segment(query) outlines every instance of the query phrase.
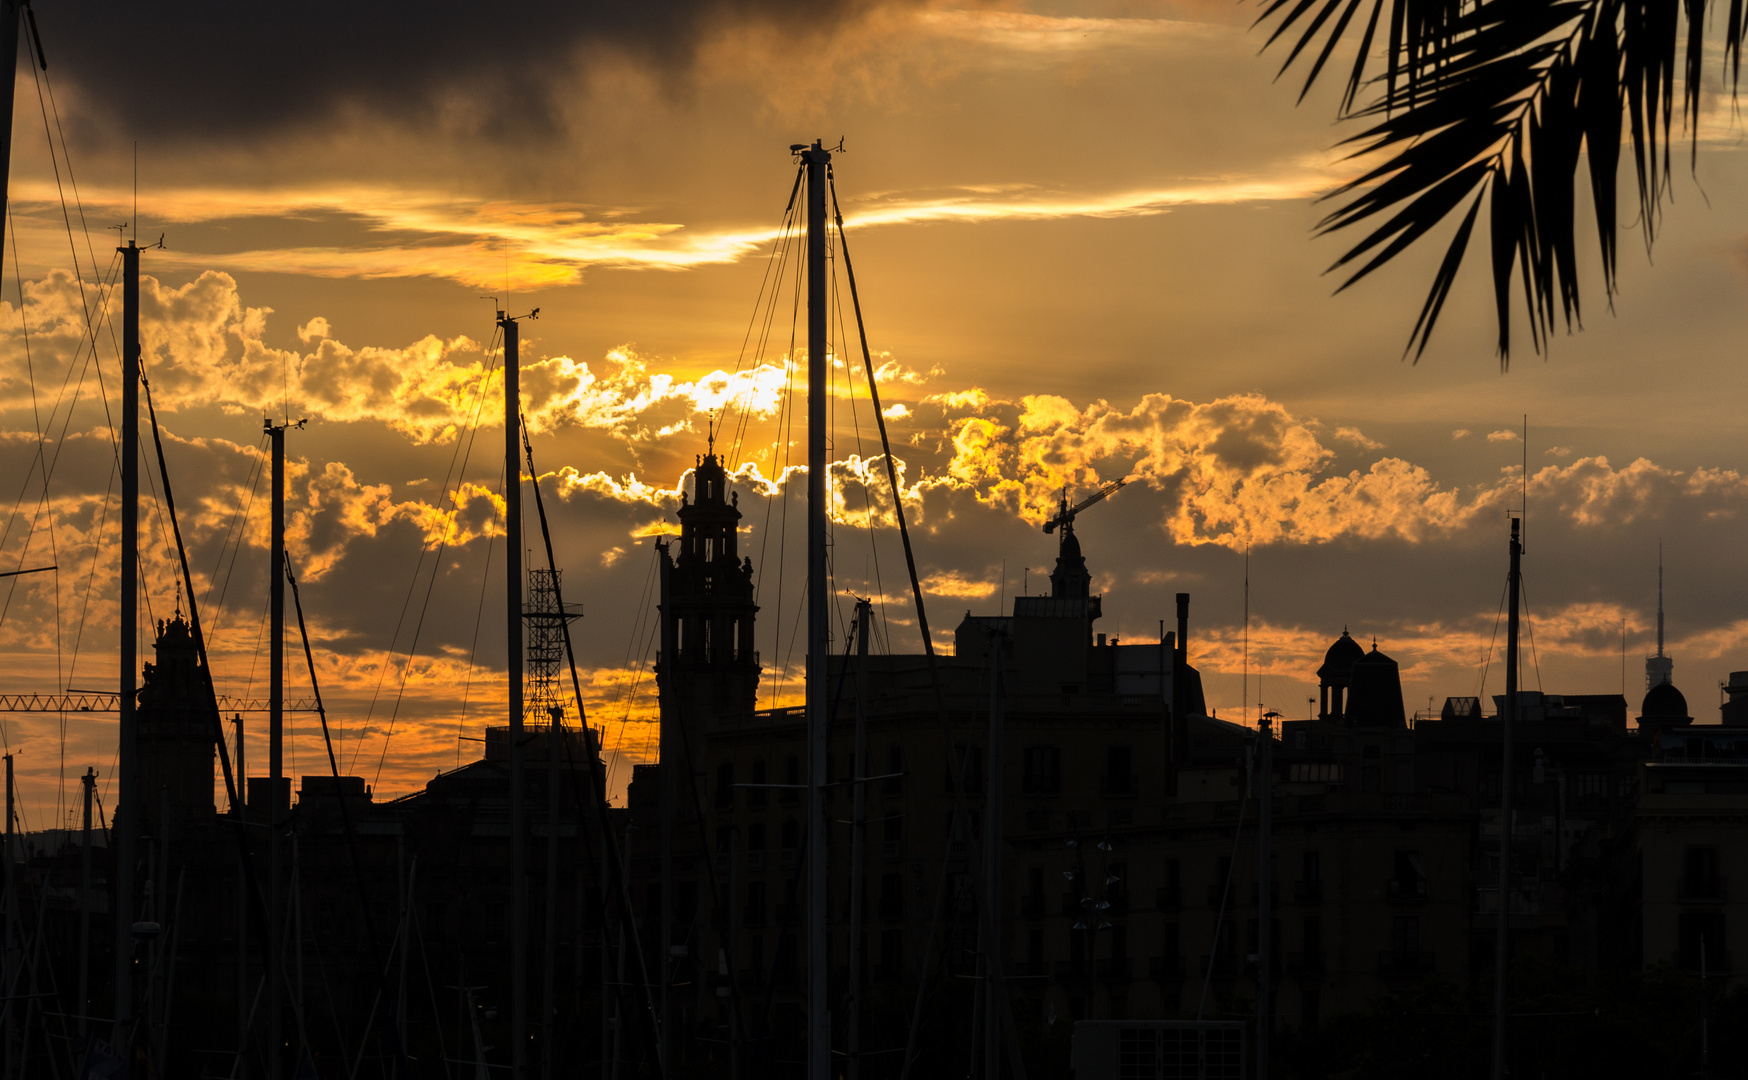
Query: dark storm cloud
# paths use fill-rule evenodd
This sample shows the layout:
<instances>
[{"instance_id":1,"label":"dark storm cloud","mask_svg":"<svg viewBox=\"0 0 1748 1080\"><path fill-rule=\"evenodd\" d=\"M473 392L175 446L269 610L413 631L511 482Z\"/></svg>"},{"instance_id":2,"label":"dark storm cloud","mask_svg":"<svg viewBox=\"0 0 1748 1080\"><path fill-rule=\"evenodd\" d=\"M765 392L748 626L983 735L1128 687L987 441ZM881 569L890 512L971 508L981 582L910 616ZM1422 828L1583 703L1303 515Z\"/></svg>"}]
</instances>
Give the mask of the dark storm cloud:
<instances>
[{"instance_id":1,"label":"dark storm cloud","mask_svg":"<svg viewBox=\"0 0 1748 1080\"><path fill-rule=\"evenodd\" d=\"M565 78L590 56L616 51L671 76L683 72L712 33L734 25L755 25L803 36L823 32L879 6L879 0L686 0L639 3L544 0L492 6L437 0L421 4L361 3L252 4L197 0L172 6L100 0L77 4L43 4L38 16L53 72L75 80L85 94L86 118L130 135L170 139L248 135L320 121L343 109L358 109L407 123L435 121L446 100L463 97L480 132L525 132L556 126Z\"/></svg>"}]
</instances>

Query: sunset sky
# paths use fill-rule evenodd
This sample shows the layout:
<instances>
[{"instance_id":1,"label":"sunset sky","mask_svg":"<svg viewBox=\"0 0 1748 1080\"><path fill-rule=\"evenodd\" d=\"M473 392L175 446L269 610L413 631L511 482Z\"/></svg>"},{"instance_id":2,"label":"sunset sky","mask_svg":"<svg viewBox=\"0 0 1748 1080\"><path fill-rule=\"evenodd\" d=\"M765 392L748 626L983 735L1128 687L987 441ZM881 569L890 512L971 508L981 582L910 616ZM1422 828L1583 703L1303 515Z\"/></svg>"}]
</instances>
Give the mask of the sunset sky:
<instances>
[{"instance_id":1,"label":"sunset sky","mask_svg":"<svg viewBox=\"0 0 1748 1080\"><path fill-rule=\"evenodd\" d=\"M1528 471L1526 686L1554 693L1620 692L1637 708L1654 642L1658 547L1666 558L1669 652L1696 718L1715 723L1718 682L1748 663L1742 532L1748 496L1741 344L1748 334L1748 162L1726 98L1708 99L1695 171L1681 163L1653 253L1632 223L1613 309L1590 272L1583 331L1500 369L1484 263L1467 266L1432 346L1416 365L1401 354L1442 247L1416 250L1356 288L1332 297L1343 237L1314 239L1320 196L1351 175L1330 95L1277 81L1251 6L1209 2L1030 5L699 3L608 16L579 5L423 6L419 22L352 6L185 5L179 25L122 2L40 5L47 72L20 67L13 124L12 217L0 287L0 471L7 518L0 569L57 562L61 572L0 582L0 692L115 685L117 492L105 402L117 398L115 225L136 219L144 254L144 346L223 693L265 693L266 490L255 478L263 414L310 420L289 436L291 543L344 761L386 797L478 755L484 725L502 721L501 383L494 374L493 295L523 314L523 393L569 598L586 606L576 632L593 721L631 758L649 750L652 554L716 408L746 432L733 451L759 584L766 701L796 697L804 480L781 469L804 458L804 425L778 433L795 307L784 284L764 350L745 349L794 177L790 143L843 140L836 178L939 645L965 612L986 614L1049 571L1056 542L1038 528L1059 489L1135 477L1079 525L1109 635L1151 639L1177 591L1192 592L1191 653L1223 718L1258 703L1303 716L1322 651L1345 627L1401 661L1408 709L1502 687L1503 630L1482 686L1505 578L1507 520ZM879 595L891 649L920 650L863 381L840 367L833 456L844 501L834 547L837 595ZM80 771L113 766L114 716L6 718L33 829L70 811ZM177 599L154 502L143 513L150 611L162 618ZM325 770L312 716L296 717L291 773ZM1250 548L1249 688L1241 687L1245 548ZM859 365L847 295L841 354ZM308 684L292 631L288 686Z\"/></svg>"}]
</instances>

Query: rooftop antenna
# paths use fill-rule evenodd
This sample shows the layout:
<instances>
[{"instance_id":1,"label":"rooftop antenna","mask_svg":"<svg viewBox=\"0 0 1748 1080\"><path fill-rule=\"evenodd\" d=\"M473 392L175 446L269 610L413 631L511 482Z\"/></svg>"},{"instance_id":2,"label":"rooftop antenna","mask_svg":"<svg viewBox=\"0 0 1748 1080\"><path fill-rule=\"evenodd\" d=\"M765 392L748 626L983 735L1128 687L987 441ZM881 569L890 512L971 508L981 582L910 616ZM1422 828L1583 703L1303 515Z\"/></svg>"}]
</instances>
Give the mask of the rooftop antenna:
<instances>
[{"instance_id":1,"label":"rooftop antenna","mask_svg":"<svg viewBox=\"0 0 1748 1080\"><path fill-rule=\"evenodd\" d=\"M1658 586L1657 637L1657 657L1662 658L1664 654L1665 638L1664 597L1664 574L1662 540L1659 545Z\"/></svg>"},{"instance_id":2,"label":"rooftop antenna","mask_svg":"<svg viewBox=\"0 0 1748 1080\"><path fill-rule=\"evenodd\" d=\"M1249 575L1250 557L1250 546L1247 542L1244 565L1243 599L1242 664L1241 723L1248 719L1248 636L1250 585Z\"/></svg>"}]
</instances>

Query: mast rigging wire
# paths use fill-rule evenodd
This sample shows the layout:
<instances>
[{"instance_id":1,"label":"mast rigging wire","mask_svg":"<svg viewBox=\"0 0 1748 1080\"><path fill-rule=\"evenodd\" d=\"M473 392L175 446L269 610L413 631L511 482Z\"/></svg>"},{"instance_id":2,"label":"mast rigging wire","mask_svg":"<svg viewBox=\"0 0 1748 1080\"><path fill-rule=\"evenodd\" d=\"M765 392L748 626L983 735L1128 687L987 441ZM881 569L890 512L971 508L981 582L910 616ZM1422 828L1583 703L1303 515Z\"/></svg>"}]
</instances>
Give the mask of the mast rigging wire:
<instances>
[{"instance_id":1,"label":"mast rigging wire","mask_svg":"<svg viewBox=\"0 0 1748 1080\"><path fill-rule=\"evenodd\" d=\"M334 795L339 805L343 832L346 839L368 944L372 954L383 961L375 966L381 971L378 994L390 1002L386 1022L399 1076L407 1076L407 1059L400 1038L396 1012L402 1005L397 995L387 995L390 955L382 955L358 849L356 832L341 784L341 777L319 685L319 681L297 581L293 572L289 551L283 554L284 575L291 587L295 610L313 696L334 784Z\"/></svg>"},{"instance_id":2,"label":"mast rigging wire","mask_svg":"<svg viewBox=\"0 0 1748 1080\"><path fill-rule=\"evenodd\" d=\"M463 435L458 435L441 491L448 494L452 512L460 512L457 500L478 428L479 419L493 372L497 370L498 331L494 329L494 336L487 350L487 366L480 381L474 412ZM423 544L409 581L407 592L387 653L379 667L379 676L366 716L357 736L348 771L355 768L368 726L380 698L383 682L388 672L427 554L431 553L433 544L428 540ZM396 695L394 714L396 719L404 696L406 684L416 652L418 639L437 574L441 571L442 556L448 545L450 531L446 526L436 548L436 558L433 563L432 576L407 653ZM377 783L393 731L394 721L392 717L375 778Z\"/></svg>"}]
</instances>

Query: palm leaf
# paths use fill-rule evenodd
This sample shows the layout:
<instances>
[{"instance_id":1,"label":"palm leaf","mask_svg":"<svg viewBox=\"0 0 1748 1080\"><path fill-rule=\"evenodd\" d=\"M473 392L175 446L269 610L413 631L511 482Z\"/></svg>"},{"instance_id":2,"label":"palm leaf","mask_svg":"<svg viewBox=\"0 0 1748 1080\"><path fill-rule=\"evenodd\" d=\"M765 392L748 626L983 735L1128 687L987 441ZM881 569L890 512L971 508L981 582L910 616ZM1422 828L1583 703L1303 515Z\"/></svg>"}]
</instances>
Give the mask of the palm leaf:
<instances>
[{"instance_id":1,"label":"palm leaf","mask_svg":"<svg viewBox=\"0 0 1748 1080\"><path fill-rule=\"evenodd\" d=\"M1264 50L1279 43L1289 49L1276 77L1308 59L1300 100L1326 71L1340 46L1358 47L1343 86L1339 115L1362 129L1343 143L1364 167L1358 177L1325 197L1337 203L1316 228L1319 234L1364 228L1364 234L1329 268L1347 273L1337 292L1374 272L1454 218L1456 224L1407 346L1416 359L1423 353L1473 237L1483 201L1487 204L1487 256L1491 261L1499 358L1510 362L1513 293L1521 291L1532 349L1541 353L1555 329L1582 327L1577 227L1579 173L1587 173L1604 295L1611 303L1617 284L1620 161L1624 127L1634 173L1637 217L1649 247L1671 192L1671 135L1678 103L1695 162L1705 51L1721 35L1724 73L1733 94L1748 33L1748 0L1730 0L1720 35L1707 28L1708 0L1266 0L1257 23L1273 26Z\"/></svg>"}]
</instances>

